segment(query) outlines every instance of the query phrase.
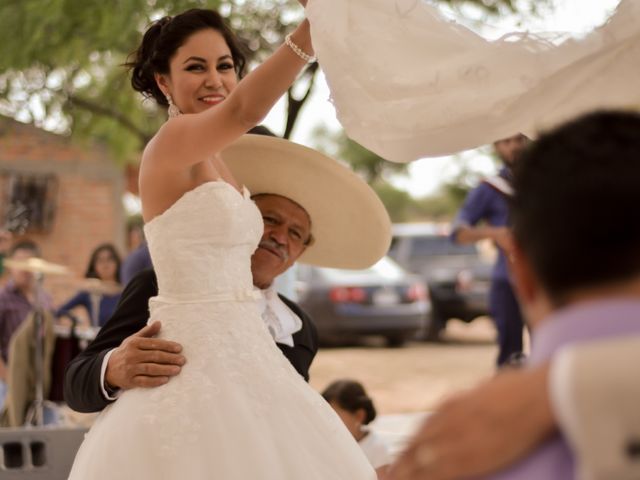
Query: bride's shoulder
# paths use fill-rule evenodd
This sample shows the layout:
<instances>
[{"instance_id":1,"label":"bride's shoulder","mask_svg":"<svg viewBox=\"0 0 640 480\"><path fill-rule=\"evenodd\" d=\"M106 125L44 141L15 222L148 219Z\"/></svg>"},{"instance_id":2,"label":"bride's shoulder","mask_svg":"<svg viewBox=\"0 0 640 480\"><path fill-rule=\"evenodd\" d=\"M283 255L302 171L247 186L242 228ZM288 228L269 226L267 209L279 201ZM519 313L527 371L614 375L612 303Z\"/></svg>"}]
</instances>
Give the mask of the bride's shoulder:
<instances>
[{"instance_id":1,"label":"bride's shoulder","mask_svg":"<svg viewBox=\"0 0 640 480\"><path fill-rule=\"evenodd\" d=\"M174 133L175 128L166 128L169 122L165 123L147 143L142 153L142 162L152 163L165 157L173 151L175 146L175 140L172 140L172 137L177 137Z\"/></svg>"}]
</instances>

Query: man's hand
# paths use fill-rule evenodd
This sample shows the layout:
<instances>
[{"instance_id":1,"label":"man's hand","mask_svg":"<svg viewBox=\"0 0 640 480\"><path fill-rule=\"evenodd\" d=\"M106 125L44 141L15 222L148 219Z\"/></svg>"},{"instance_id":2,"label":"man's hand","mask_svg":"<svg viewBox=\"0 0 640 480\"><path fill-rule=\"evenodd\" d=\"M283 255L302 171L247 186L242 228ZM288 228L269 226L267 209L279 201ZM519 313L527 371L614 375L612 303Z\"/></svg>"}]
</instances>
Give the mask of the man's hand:
<instances>
[{"instance_id":1,"label":"man's hand","mask_svg":"<svg viewBox=\"0 0 640 480\"><path fill-rule=\"evenodd\" d=\"M426 421L403 454L391 469L389 480L445 480L472 477L496 471L523 457L555 431L555 426L548 398L547 384L548 366L532 370L506 371L476 388L445 401Z\"/></svg>"},{"instance_id":2,"label":"man's hand","mask_svg":"<svg viewBox=\"0 0 640 480\"><path fill-rule=\"evenodd\" d=\"M161 326L159 321L146 326L133 335L125 339L119 347L114 350L110 357L106 368L105 379L108 386L112 388L127 389L138 387L155 387L167 383L171 377L179 374L186 361L185 357L180 354L182 346L176 342L155 338L159 331Z\"/></svg>"}]
</instances>

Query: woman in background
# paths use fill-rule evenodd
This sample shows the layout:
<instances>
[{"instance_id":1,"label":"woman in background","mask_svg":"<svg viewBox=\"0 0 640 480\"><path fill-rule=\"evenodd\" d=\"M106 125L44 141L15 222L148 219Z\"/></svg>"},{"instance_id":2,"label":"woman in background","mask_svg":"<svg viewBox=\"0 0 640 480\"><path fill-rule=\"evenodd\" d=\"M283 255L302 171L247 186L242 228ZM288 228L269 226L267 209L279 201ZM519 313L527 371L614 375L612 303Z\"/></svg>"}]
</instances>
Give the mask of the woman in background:
<instances>
[{"instance_id":1,"label":"woman in background","mask_svg":"<svg viewBox=\"0 0 640 480\"><path fill-rule=\"evenodd\" d=\"M91 326L100 327L104 325L113 312L120 298L120 286L119 279L121 259L113 244L106 243L100 245L92 252L85 276L86 280L79 292L60 307L56 312L56 316L69 315L71 310L79 306L85 307Z\"/></svg>"}]
</instances>

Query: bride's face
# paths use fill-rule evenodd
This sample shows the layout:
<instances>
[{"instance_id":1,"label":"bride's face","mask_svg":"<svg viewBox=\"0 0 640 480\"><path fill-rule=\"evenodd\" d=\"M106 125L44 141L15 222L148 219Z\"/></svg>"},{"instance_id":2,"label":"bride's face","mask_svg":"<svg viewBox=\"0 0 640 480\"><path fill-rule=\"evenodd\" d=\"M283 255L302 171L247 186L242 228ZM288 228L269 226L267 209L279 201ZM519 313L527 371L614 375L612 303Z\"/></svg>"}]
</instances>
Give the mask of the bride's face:
<instances>
[{"instance_id":1,"label":"bride's face","mask_svg":"<svg viewBox=\"0 0 640 480\"><path fill-rule=\"evenodd\" d=\"M182 113L198 113L218 104L226 98L236 86L238 81L232 56L230 49L221 33L213 29L204 29L196 32L189 36L183 45L177 49L169 64L170 73L157 75L156 79L163 92L170 93L171 97Z\"/></svg>"}]
</instances>

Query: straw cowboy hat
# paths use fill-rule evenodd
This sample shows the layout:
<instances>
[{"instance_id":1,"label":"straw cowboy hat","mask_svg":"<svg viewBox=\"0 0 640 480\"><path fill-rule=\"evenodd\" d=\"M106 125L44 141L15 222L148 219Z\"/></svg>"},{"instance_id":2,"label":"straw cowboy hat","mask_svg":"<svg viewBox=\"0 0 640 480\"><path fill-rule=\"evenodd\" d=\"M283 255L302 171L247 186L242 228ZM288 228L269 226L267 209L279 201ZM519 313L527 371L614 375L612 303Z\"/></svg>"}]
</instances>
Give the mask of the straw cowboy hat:
<instances>
[{"instance_id":1,"label":"straw cowboy hat","mask_svg":"<svg viewBox=\"0 0 640 480\"><path fill-rule=\"evenodd\" d=\"M372 265L387 253L391 238L391 223L385 207L370 186L344 165L312 149L280 138L263 135L246 134L222 153L224 160L237 180L246 186L252 195L263 194L275 194L292 200L304 208L310 216L312 233L314 241L298 260L303 263L334 268L362 269Z\"/></svg>"}]
</instances>

